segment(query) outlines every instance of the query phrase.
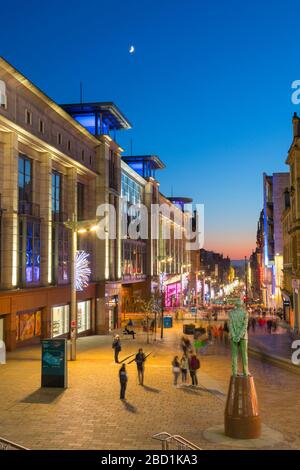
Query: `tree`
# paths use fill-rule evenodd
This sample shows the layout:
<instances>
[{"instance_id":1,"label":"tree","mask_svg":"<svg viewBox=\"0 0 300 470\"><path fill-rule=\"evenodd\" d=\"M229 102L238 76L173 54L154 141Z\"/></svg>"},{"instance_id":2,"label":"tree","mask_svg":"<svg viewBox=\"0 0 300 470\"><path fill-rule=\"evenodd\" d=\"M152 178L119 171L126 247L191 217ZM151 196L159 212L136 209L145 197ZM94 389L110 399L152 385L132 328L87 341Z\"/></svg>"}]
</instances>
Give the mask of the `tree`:
<instances>
[{"instance_id":1,"label":"tree","mask_svg":"<svg viewBox=\"0 0 300 470\"><path fill-rule=\"evenodd\" d=\"M160 309L159 300L153 295L152 295L146 299L140 298L137 299L137 304L138 304L141 311L144 315L144 321L146 325L147 337L147 344L149 344L149 326L151 321L155 320L154 327L156 331L156 323L157 313L161 312L160 311Z\"/></svg>"}]
</instances>

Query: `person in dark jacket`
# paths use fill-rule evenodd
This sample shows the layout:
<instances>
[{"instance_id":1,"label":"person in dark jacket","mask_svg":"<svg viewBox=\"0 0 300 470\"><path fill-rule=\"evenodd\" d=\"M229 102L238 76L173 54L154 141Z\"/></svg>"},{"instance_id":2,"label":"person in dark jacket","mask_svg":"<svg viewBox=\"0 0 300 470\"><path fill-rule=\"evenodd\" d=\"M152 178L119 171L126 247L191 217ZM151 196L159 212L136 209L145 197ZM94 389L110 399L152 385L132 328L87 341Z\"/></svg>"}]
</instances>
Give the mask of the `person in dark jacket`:
<instances>
[{"instance_id":1,"label":"person in dark jacket","mask_svg":"<svg viewBox=\"0 0 300 470\"><path fill-rule=\"evenodd\" d=\"M192 381L192 386L198 386L197 371L200 367L200 362L196 355L194 354L190 356L189 363L189 368L190 374Z\"/></svg>"},{"instance_id":2,"label":"person in dark jacket","mask_svg":"<svg viewBox=\"0 0 300 470\"><path fill-rule=\"evenodd\" d=\"M119 373L120 385L120 398L121 400L125 400L125 395L128 379L126 368L125 364L123 364L120 369Z\"/></svg>"},{"instance_id":3,"label":"person in dark jacket","mask_svg":"<svg viewBox=\"0 0 300 470\"><path fill-rule=\"evenodd\" d=\"M114 338L113 342L112 347L114 350L114 355L115 363L119 363L119 361L118 357L121 350L121 343L119 335L116 335Z\"/></svg>"},{"instance_id":4,"label":"person in dark jacket","mask_svg":"<svg viewBox=\"0 0 300 470\"><path fill-rule=\"evenodd\" d=\"M143 353L143 349L140 348L135 358L135 361L137 366L137 370L138 374L139 384L143 386L144 382L144 364L146 360L145 354Z\"/></svg>"}]
</instances>

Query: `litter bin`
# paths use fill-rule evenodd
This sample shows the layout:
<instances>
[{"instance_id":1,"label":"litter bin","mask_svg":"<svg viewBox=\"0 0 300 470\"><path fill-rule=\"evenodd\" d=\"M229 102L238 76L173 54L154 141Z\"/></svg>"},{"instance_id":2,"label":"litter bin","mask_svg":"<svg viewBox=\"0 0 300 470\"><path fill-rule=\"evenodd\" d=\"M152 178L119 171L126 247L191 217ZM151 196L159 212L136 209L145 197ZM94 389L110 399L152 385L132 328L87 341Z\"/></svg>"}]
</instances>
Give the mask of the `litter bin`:
<instances>
[{"instance_id":1,"label":"litter bin","mask_svg":"<svg viewBox=\"0 0 300 470\"><path fill-rule=\"evenodd\" d=\"M183 333L189 335L194 335L195 327L195 325L193 324L185 324L187 325L183 325Z\"/></svg>"},{"instance_id":2,"label":"litter bin","mask_svg":"<svg viewBox=\"0 0 300 470\"><path fill-rule=\"evenodd\" d=\"M164 328L172 328L173 324L173 317L171 316L164 316Z\"/></svg>"}]
</instances>

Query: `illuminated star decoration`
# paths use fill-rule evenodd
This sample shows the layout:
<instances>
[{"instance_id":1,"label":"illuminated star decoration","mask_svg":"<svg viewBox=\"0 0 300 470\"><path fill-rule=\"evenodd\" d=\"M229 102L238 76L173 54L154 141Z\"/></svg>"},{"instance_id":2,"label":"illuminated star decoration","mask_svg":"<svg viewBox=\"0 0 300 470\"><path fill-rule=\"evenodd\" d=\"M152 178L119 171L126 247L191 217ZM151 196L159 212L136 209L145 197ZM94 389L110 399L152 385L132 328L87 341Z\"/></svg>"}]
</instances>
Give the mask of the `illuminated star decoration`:
<instances>
[{"instance_id":1,"label":"illuminated star decoration","mask_svg":"<svg viewBox=\"0 0 300 470\"><path fill-rule=\"evenodd\" d=\"M77 251L75 259L75 287L77 291L83 291L85 287L87 287L88 286L91 273L91 270L89 266L90 264L88 259L89 255L87 252L83 251Z\"/></svg>"}]
</instances>

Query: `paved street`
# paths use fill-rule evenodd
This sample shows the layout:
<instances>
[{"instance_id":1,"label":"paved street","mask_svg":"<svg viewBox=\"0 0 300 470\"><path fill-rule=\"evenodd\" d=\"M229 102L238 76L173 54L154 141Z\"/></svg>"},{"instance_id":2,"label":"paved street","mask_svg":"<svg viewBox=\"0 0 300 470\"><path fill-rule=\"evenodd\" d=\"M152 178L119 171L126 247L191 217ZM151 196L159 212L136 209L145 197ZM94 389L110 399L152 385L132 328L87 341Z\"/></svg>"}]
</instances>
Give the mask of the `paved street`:
<instances>
[{"instance_id":1,"label":"paved street","mask_svg":"<svg viewBox=\"0 0 300 470\"><path fill-rule=\"evenodd\" d=\"M8 364L0 367L0 436L33 449L151 449L160 448L159 444L151 439L152 434L164 431L182 435L204 449L226 448L206 441L202 434L205 429L223 423L224 401L230 374L230 361L229 352L219 345L211 346L203 358L200 374L200 385L198 389L173 387L170 363L178 348L181 326L167 332L165 341L145 345L145 336L139 336L137 340L123 339L121 359L136 351L139 345L143 345L146 352L153 351L147 362L145 387L138 386L135 364L128 365L129 379L126 403L119 401L118 365L114 364L110 337L89 337L78 340L78 361L69 364L69 388L63 391L40 388L40 369L39 348L24 349L8 354ZM300 404L299 389L300 377L250 358L251 371L255 378L263 423L273 429L283 433L285 439L279 447L283 449L300 447L300 417L298 412Z\"/></svg>"}]
</instances>

